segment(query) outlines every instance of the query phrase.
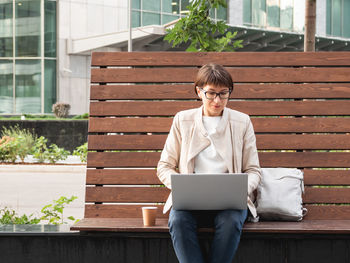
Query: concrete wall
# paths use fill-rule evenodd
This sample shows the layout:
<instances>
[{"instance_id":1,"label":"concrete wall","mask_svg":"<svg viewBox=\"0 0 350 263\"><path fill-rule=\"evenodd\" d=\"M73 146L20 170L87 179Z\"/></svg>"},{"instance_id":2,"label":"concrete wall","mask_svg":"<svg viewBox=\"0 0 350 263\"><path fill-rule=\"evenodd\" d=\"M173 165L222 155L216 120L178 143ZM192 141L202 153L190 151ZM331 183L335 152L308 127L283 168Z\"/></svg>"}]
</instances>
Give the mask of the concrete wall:
<instances>
[{"instance_id":1,"label":"concrete wall","mask_svg":"<svg viewBox=\"0 0 350 263\"><path fill-rule=\"evenodd\" d=\"M69 103L71 106L70 114L82 114L89 111L90 66L91 62L91 58L90 53L85 54L71 55L67 54L67 40L77 39L121 31L127 29L127 0L72 0L70 1L58 1L58 7L57 11L58 21L58 101ZM119 49L111 48L107 49L111 51L119 51Z\"/></svg>"}]
</instances>

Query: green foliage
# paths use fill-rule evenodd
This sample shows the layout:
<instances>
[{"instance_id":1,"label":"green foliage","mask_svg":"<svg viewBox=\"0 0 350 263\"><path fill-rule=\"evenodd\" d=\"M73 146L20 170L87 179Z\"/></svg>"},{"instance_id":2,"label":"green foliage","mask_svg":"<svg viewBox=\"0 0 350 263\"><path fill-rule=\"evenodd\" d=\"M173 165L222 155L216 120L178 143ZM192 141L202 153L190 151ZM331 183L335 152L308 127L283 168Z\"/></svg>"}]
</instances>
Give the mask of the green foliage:
<instances>
[{"instance_id":1,"label":"green foliage","mask_svg":"<svg viewBox=\"0 0 350 263\"><path fill-rule=\"evenodd\" d=\"M74 150L73 155L81 157L80 158L81 162L87 162L88 145L87 141L86 143L78 147Z\"/></svg>"},{"instance_id":2,"label":"green foliage","mask_svg":"<svg viewBox=\"0 0 350 263\"><path fill-rule=\"evenodd\" d=\"M38 224L40 221L40 219L33 217L33 214L32 214L28 216L26 215L18 216L16 212L12 209L6 207L1 209L0 210L0 224Z\"/></svg>"},{"instance_id":3,"label":"green foliage","mask_svg":"<svg viewBox=\"0 0 350 263\"><path fill-rule=\"evenodd\" d=\"M25 120L56 120L58 119L64 121L69 121L78 119L88 119L89 115L88 113L84 113L84 114L71 117L67 118L58 118L56 117L52 114L41 115L25 114L21 115L5 116L0 116L0 120L21 120L21 117L24 116L25 118Z\"/></svg>"},{"instance_id":4,"label":"green foliage","mask_svg":"<svg viewBox=\"0 0 350 263\"><path fill-rule=\"evenodd\" d=\"M48 149L46 154L47 160L51 163L55 163L60 160L64 160L68 158L67 157L71 153L63 148L58 147L56 144L51 144Z\"/></svg>"},{"instance_id":5,"label":"green foliage","mask_svg":"<svg viewBox=\"0 0 350 263\"><path fill-rule=\"evenodd\" d=\"M33 148L36 137L33 132L26 129L20 129L17 124L16 126L8 128L4 127L2 133L2 139L0 142L0 161L6 161L15 162L18 156L22 162L27 155L32 153Z\"/></svg>"},{"instance_id":6,"label":"green foliage","mask_svg":"<svg viewBox=\"0 0 350 263\"><path fill-rule=\"evenodd\" d=\"M33 155L38 161L39 162L43 163L46 159L46 154L48 149L46 143L47 145L47 140L45 137L41 136L35 141Z\"/></svg>"},{"instance_id":7,"label":"green foliage","mask_svg":"<svg viewBox=\"0 0 350 263\"><path fill-rule=\"evenodd\" d=\"M17 154L19 147L19 145L15 138L7 136L3 136L1 139L0 148L0 161L3 162L15 162L17 158Z\"/></svg>"},{"instance_id":8,"label":"green foliage","mask_svg":"<svg viewBox=\"0 0 350 263\"><path fill-rule=\"evenodd\" d=\"M73 119L88 119L89 118L89 114L87 113L81 115L77 115L73 117L71 118Z\"/></svg>"},{"instance_id":9,"label":"green foliage","mask_svg":"<svg viewBox=\"0 0 350 263\"><path fill-rule=\"evenodd\" d=\"M66 160L70 152L64 149L59 147L55 144L51 144L48 148L47 144L47 140L45 137L41 136L35 141L33 155L38 161L39 162L43 162L47 160L51 163L55 163L60 160Z\"/></svg>"},{"instance_id":10,"label":"green foliage","mask_svg":"<svg viewBox=\"0 0 350 263\"><path fill-rule=\"evenodd\" d=\"M62 196L58 200L54 200L52 204L48 204L41 209L41 213L44 214L39 218L33 217L33 213L28 216L24 214L22 216L18 216L16 212L12 209L7 208L7 207L0 209L0 224L38 224L42 221L46 221L44 223L57 225L60 224L68 224L63 219L63 212L66 205L72 202L78 197L72 196L69 198ZM76 220L73 216L66 217L75 223L80 220Z\"/></svg>"},{"instance_id":11,"label":"green foliage","mask_svg":"<svg viewBox=\"0 0 350 263\"><path fill-rule=\"evenodd\" d=\"M233 51L242 46L242 40L233 40L236 36L237 32L233 33L227 30L229 28L224 21L215 21L211 19L209 13L211 8L217 8L220 6L226 7L226 0L193 0L188 7L189 12L187 16L179 20L172 29L167 29L167 34L164 39L170 43L172 42L172 47L178 46L181 44L190 42L190 44L186 51L195 52L207 52L214 51L218 52L225 51Z\"/></svg>"},{"instance_id":12,"label":"green foliage","mask_svg":"<svg viewBox=\"0 0 350 263\"><path fill-rule=\"evenodd\" d=\"M61 196L58 200L54 200L52 204L47 205L43 207L41 211L44 215L39 219L42 220L48 221L49 224L56 224L54 225L61 224L65 224L68 222L64 222L63 217L63 211L66 205L74 201L74 200L78 198L75 196L71 196L71 198L66 198L68 197ZM77 222L73 216L69 216L68 218L69 220Z\"/></svg>"}]
</instances>

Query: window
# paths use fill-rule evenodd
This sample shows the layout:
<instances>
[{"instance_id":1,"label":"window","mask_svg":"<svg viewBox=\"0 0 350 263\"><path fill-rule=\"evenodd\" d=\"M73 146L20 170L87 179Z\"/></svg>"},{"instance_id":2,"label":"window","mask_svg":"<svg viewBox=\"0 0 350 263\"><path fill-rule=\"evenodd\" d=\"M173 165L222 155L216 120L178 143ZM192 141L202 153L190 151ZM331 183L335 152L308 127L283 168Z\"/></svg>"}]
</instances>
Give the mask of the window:
<instances>
[{"instance_id":1,"label":"window","mask_svg":"<svg viewBox=\"0 0 350 263\"><path fill-rule=\"evenodd\" d=\"M0 102L2 106L0 109L0 114L43 113L51 113L52 104L56 102L56 0L2 0L0 3Z\"/></svg>"},{"instance_id":2,"label":"window","mask_svg":"<svg viewBox=\"0 0 350 263\"><path fill-rule=\"evenodd\" d=\"M327 10L326 27L326 31L327 35L334 36L349 38L350 38L350 1L348 0L327 0Z\"/></svg>"},{"instance_id":3,"label":"window","mask_svg":"<svg viewBox=\"0 0 350 263\"><path fill-rule=\"evenodd\" d=\"M137 27L149 25L161 25L166 24L179 18L187 14L187 7L190 3L190 0L132 0L132 26ZM216 10L211 10L210 15L215 19L227 20L227 12L226 8L220 8Z\"/></svg>"},{"instance_id":4,"label":"window","mask_svg":"<svg viewBox=\"0 0 350 263\"><path fill-rule=\"evenodd\" d=\"M292 1L294 0L244 0L243 3L243 22L245 25L264 28L271 29L277 29L300 32L303 31L305 7L305 0Z\"/></svg>"}]
</instances>

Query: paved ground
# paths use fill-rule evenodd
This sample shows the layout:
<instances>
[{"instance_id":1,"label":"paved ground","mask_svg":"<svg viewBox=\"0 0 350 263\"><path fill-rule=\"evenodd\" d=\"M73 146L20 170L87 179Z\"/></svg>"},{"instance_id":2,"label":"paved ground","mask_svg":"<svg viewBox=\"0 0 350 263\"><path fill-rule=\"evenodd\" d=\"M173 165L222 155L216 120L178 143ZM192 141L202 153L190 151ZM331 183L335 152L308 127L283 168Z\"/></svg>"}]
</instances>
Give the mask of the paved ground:
<instances>
[{"instance_id":1,"label":"paved ground","mask_svg":"<svg viewBox=\"0 0 350 263\"><path fill-rule=\"evenodd\" d=\"M0 208L7 207L15 209L19 215L33 213L40 217L40 211L43 206L52 202L52 200L57 199L62 196L70 197L74 195L78 197L74 202L67 206L64 212L64 217L73 216L80 219L83 218L84 211L85 189L85 179L86 165L0 165Z\"/></svg>"}]
</instances>

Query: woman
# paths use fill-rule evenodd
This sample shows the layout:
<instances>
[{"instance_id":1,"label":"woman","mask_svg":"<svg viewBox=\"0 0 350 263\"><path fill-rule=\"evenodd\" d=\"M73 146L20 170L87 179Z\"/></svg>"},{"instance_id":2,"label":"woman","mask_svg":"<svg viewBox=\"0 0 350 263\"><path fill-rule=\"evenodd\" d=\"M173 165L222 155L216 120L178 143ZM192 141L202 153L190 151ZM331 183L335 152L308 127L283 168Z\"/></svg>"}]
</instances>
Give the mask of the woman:
<instances>
[{"instance_id":1,"label":"woman","mask_svg":"<svg viewBox=\"0 0 350 263\"><path fill-rule=\"evenodd\" d=\"M171 189L170 174L205 173L248 173L248 198L247 205L253 218L257 217L253 202L253 192L257 187L261 177L255 138L253 127L248 115L226 108L229 97L233 89L233 84L231 76L222 66L215 64L207 64L200 69L197 75L195 83L195 92L202 101L203 105L199 108L182 111L176 114L158 164L157 175L167 188ZM211 262L227 263L232 261L240 240L241 230L248 213L247 209L243 210L197 211L171 209L169 217L169 228L175 252L180 263L197 263L204 262L197 236L197 227L210 226L216 228L209 257ZM170 209L172 201L170 195L164 207L164 214Z\"/></svg>"}]
</instances>

